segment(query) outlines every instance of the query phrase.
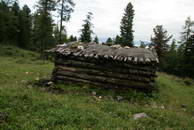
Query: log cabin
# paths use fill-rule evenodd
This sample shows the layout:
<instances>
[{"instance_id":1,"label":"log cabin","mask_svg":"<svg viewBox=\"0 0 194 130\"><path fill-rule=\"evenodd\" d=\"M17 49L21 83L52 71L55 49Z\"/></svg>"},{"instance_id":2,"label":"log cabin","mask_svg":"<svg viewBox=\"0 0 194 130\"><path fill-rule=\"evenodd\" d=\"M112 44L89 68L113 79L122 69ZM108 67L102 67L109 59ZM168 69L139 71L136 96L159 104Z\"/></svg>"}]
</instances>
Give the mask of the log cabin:
<instances>
[{"instance_id":1,"label":"log cabin","mask_svg":"<svg viewBox=\"0 0 194 130\"><path fill-rule=\"evenodd\" d=\"M77 83L86 84L108 88L114 88L118 89L125 88L131 88L147 90L153 90L154 86L154 83L156 75L157 68L159 61L155 50L140 48L121 47L120 45L115 45L111 46L103 45L93 43L89 43L73 42L75 43L64 44L52 49L47 52L55 54L55 67L53 71L52 78L53 82L73 83Z\"/></svg>"}]
</instances>

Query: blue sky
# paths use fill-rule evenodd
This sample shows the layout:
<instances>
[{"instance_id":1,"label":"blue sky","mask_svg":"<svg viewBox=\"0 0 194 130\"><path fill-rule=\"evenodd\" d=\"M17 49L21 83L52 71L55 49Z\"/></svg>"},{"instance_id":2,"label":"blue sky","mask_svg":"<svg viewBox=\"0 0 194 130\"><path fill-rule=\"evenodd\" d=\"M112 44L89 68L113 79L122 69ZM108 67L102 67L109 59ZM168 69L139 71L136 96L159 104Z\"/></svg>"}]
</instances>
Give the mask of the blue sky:
<instances>
[{"instance_id":1,"label":"blue sky","mask_svg":"<svg viewBox=\"0 0 194 130\"><path fill-rule=\"evenodd\" d=\"M76 2L75 10L69 23L65 24L67 29L68 35L74 35L79 36L79 31L83 23L83 19L85 19L85 15L90 11L95 15L93 15L94 33L101 39L105 39L108 37L114 37L118 34L120 34L120 23L122 16L124 12L124 9L128 3L128 2L132 2L134 6L135 11L134 28L134 35L136 41L142 40L143 41L149 41L153 31L152 32L153 28L157 25L162 25L168 30L169 34L171 34L178 40L180 36L180 32L182 31L182 27L184 24L185 19L189 16L194 20L194 0L130 0L132 1L126 0L74 0L75 4ZM36 0L19 0L20 4L27 4L30 8L34 9L33 5L38 1Z\"/></svg>"}]
</instances>

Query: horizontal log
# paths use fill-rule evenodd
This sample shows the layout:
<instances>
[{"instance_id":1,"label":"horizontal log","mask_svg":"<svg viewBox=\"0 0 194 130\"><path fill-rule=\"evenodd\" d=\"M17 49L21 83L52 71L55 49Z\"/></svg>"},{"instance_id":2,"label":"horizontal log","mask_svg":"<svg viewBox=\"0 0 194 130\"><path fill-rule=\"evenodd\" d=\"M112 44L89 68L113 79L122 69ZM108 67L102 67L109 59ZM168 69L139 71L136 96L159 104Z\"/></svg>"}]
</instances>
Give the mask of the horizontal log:
<instances>
[{"instance_id":1,"label":"horizontal log","mask_svg":"<svg viewBox=\"0 0 194 130\"><path fill-rule=\"evenodd\" d=\"M62 66L73 67L86 68L104 71L117 72L122 73L126 73L126 74L128 73L140 75L145 75L156 76L154 71L156 70L152 70L152 72L143 70L138 70L138 68L134 69L134 68L129 69L128 67L128 69L124 68L120 67L122 68L111 66L112 65L106 66L108 65L103 65L91 63L79 62L81 61L66 60L68 61L57 61L55 62L55 66Z\"/></svg>"},{"instance_id":2,"label":"horizontal log","mask_svg":"<svg viewBox=\"0 0 194 130\"><path fill-rule=\"evenodd\" d=\"M74 83L81 83L88 84L96 86L99 86L105 88L132 88L139 89L150 90L154 88L153 85L154 84L149 84L137 83L139 84L133 83L129 84L126 86L127 85L122 85L107 83L101 83L88 80L83 79L79 79L71 77L63 76L58 76L53 78L55 82L56 82L60 81L58 82Z\"/></svg>"},{"instance_id":3,"label":"horizontal log","mask_svg":"<svg viewBox=\"0 0 194 130\"><path fill-rule=\"evenodd\" d=\"M74 61L77 61L78 63L78 61L86 63L91 63L97 65L99 65L107 67L111 66L115 68L119 68L134 69L142 70L144 71L155 72L155 71L157 68L157 66L153 65L137 64L133 65L135 64L133 64L122 62L114 61L100 60L90 59L81 57L77 57L69 56L70 57L66 57L56 58L55 61L58 62Z\"/></svg>"},{"instance_id":4,"label":"horizontal log","mask_svg":"<svg viewBox=\"0 0 194 130\"><path fill-rule=\"evenodd\" d=\"M106 71L102 71L90 69L78 68L62 66L59 66L57 67L55 72L58 73L58 72L62 72L62 73L66 71L80 74L87 74L93 76L101 76L107 78L114 78L118 79L131 80L137 81L148 82L154 82L154 77L152 76L147 77L138 75L139 76L134 75L126 74L115 73Z\"/></svg>"},{"instance_id":5,"label":"horizontal log","mask_svg":"<svg viewBox=\"0 0 194 130\"><path fill-rule=\"evenodd\" d=\"M154 79L156 76L156 75L152 73L146 72L135 70L128 70L128 73L127 71L123 71L126 73L122 73L118 71L114 72L112 71L108 71L106 68L105 70L93 69L86 67L88 68L84 67L85 68L70 66L59 65L54 68L57 70L64 70L73 71L73 72L77 71L81 73L87 73L93 75L93 74L95 75L97 74L111 76L116 76L117 78L121 78L126 77L126 78L130 76L137 77L135 76L141 77L150 78Z\"/></svg>"},{"instance_id":6,"label":"horizontal log","mask_svg":"<svg viewBox=\"0 0 194 130\"><path fill-rule=\"evenodd\" d=\"M139 83L142 84L150 84L151 82L142 81L126 80L118 79L114 78L110 78L99 76L93 76L85 74L71 73L73 72L64 71L66 72L58 72L52 76L55 76L53 77L63 76L70 77L74 78L87 80L95 82L104 83L109 83L114 84L127 86L131 84L138 85Z\"/></svg>"}]
</instances>

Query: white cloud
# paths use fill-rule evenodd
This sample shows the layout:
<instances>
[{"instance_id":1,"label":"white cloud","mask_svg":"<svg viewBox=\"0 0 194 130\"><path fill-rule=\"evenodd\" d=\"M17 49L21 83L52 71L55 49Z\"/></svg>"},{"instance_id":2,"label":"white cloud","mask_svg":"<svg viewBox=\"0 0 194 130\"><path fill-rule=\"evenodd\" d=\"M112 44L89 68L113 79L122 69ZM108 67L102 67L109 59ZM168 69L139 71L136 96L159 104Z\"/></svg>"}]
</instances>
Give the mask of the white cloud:
<instances>
[{"instance_id":1,"label":"white cloud","mask_svg":"<svg viewBox=\"0 0 194 130\"><path fill-rule=\"evenodd\" d=\"M29 6L33 11L34 9L34 5L36 4L37 0L18 0L21 5L23 6L25 4Z\"/></svg>"},{"instance_id":2,"label":"white cloud","mask_svg":"<svg viewBox=\"0 0 194 130\"><path fill-rule=\"evenodd\" d=\"M178 38L181 31L182 26L186 17L191 16L194 20L194 1L192 0L131 0L134 6L135 12L134 26L135 34L135 40L149 40L152 33L152 29L159 24L163 25L168 30L169 34L173 34L175 38ZM113 37L118 34L120 34L120 21L124 12L124 9L129 1L130 0L74 0L76 4L75 11L72 15L72 18L68 24L66 24L69 36L71 34L79 36L79 31L83 22L82 20L84 19L88 11L93 12L94 16L93 22L94 24L94 30L95 34L102 38L109 37ZM21 4L22 3L28 4L32 8L36 0L20 0Z\"/></svg>"}]
</instances>

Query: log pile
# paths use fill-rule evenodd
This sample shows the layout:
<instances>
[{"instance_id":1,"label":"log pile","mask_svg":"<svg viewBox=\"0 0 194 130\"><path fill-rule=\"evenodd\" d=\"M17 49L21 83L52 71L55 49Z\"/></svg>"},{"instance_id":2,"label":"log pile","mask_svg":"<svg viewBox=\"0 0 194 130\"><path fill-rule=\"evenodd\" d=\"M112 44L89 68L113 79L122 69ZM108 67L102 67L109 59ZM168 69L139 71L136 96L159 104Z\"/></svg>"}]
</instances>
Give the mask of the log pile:
<instances>
[{"instance_id":1,"label":"log pile","mask_svg":"<svg viewBox=\"0 0 194 130\"><path fill-rule=\"evenodd\" d=\"M123 48L117 45L113 46L109 46L92 43L73 43L69 44L65 44L48 51L55 54L55 67L53 73L52 78L54 82L63 81L61 82L84 83L94 85L96 86L120 88L132 88L150 90L153 88L154 78L155 80L156 74L157 66L159 62L157 56L156 52L147 49L137 48L131 48L127 47Z\"/></svg>"}]
</instances>

